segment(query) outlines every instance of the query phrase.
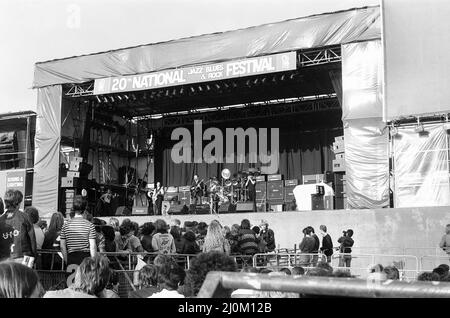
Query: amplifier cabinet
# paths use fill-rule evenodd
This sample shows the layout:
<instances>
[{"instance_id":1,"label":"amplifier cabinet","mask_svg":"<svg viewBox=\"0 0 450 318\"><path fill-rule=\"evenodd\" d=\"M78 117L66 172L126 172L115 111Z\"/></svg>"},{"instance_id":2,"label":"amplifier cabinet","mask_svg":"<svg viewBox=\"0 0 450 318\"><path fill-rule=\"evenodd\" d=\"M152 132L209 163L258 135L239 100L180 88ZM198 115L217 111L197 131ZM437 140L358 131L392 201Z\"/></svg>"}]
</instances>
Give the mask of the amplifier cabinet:
<instances>
[{"instance_id":1,"label":"amplifier cabinet","mask_svg":"<svg viewBox=\"0 0 450 318\"><path fill-rule=\"evenodd\" d=\"M279 181L273 181L267 182L267 199L268 201L279 200L284 200L283 181L281 180L277 180Z\"/></svg>"},{"instance_id":2,"label":"amplifier cabinet","mask_svg":"<svg viewBox=\"0 0 450 318\"><path fill-rule=\"evenodd\" d=\"M256 182L255 186L256 198L257 201L266 200L267 200L267 183L265 182Z\"/></svg>"}]
</instances>

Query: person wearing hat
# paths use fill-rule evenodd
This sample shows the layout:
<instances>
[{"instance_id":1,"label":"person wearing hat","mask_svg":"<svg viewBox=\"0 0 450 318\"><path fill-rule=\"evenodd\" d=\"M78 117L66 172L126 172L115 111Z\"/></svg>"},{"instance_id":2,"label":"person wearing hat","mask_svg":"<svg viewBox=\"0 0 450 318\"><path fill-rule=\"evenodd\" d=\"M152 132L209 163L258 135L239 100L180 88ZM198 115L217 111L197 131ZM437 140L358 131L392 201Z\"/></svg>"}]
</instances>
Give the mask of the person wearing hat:
<instances>
[{"instance_id":1,"label":"person wearing hat","mask_svg":"<svg viewBox=\"0 0 450 318\"><path fill-rule=\"evenodd\" d=\"M273 252L275 249L275 238L273 230L269 228L268 222L266 220L262 220L260 226L261 230L260 232L260 236L267 244L266 248L268 252Z\"/></svg>"}]
</instances>

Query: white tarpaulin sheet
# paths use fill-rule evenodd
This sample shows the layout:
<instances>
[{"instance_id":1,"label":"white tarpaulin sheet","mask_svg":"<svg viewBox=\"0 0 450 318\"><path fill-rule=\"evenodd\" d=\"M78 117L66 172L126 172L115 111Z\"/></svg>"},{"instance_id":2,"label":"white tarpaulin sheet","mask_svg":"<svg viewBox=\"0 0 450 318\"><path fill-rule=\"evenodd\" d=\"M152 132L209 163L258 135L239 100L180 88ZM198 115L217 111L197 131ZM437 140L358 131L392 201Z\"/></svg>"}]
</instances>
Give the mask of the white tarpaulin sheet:
<instances>
[{"instance_id":1,"label":"white tarpaulin sheet","mask_svg":"<svg viewBox=\"0 0 450 318\"><path fill-rule=\"evenodd\" d=\"M37 112L35 142L35 159L33 185L33 197L32 202L33 206L37 208L42 218L57 211L58 193L59 160L61 131L61 111L62 89L60 85L42 88L38 90Z\"/></svg>"},{"instance_id":2,"label":"white tarpaulin sheet","mask_svg":"<svg viewBox=\"0 0 450 318\"><path fill-rule=\"evenodd\" d=\"M448 136L444 128L444 124L437 124L425 125L425 130L427 133L420 134L415 131L413 127L407 127L399 128L398 133L393 140L394 160L394 176L395 184L394 199L395 207L407 207L440 206L450 205L449 166Z\"/></svg>"},{"instance_id":3,"label":"white tarpaulin sheet","mask_svg":"<svg viewBox=\"0 0 450 318\"><path fill-rule=\"evenodd\" d=\"M382 119L382 97L381 93L382 65L381 41L374 41L354 43L342 45L342 67L343 109L345 161L347 182L347 198L349 207L357 209L366 208L381 208L389 206L389 172L388 149L389 145L388 130Z\"/></svg>"},{"instance_id":4,"label":"white tarpaulin sheet","mask_svg":"<svg viewBox=\"0 0 450 318\"><path fill-rule=\"evenodd\" d=\"M35 66L35 70L33 87L37 88L55 84L72 83L80 83L102 78L153 72L173 68L206 63L212 63L241 58L246 58L310 48L321 47L371 39L381 38L380 22L380 10L379 6L374 6L305 17L227 32L210 34L129 48L38 63Z\"/></svg>"}]
</instances>

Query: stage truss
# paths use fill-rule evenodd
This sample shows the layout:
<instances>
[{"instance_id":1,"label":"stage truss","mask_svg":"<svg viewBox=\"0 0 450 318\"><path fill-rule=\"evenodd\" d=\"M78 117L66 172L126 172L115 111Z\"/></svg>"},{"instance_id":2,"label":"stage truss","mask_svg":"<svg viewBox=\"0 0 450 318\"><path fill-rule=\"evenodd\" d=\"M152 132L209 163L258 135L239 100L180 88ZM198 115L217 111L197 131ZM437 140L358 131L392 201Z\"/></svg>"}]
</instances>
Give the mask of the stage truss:
<instances>
[{"instance_id":1,"label":"stage truss","mask_svg":"<svg viewBox=\"0 0 450 318\"><path fill-rule=\"evenodd\" d=\"M342 58L340 45L335 47L330 47L312 50L305 50L297 52L297 56L298 68L314 66L332 63L341 62ZM73 98L88 96L93 96L94 86L94 82L78 84L72 84L69 89L65 94L65 96ZM104 97L98 97L99 101L105 100L105 102L108 102L108 98L103 96ZM128 94L127 97L128 100Z\"/></svg>"}]
</instances>

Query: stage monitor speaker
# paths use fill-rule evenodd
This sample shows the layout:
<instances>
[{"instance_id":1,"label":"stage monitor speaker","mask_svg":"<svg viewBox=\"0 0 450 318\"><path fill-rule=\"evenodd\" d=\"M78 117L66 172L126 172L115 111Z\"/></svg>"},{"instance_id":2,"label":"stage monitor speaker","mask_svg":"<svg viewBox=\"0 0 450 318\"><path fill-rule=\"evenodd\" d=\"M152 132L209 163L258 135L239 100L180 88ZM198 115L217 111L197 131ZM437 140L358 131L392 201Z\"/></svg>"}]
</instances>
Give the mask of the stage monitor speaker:
<instances>
[{"instance_id":1,"label":"stage monitor speaker","mask_svg":"<svg viewBox=\"0 0 450 318\"><path fill-rule=\"evenodd\" d=\"M252 202L238 202L236 206L236 212L254 212L253 207L254 209L254 203Z\"/></svg>"},{"instance_id":2,"label":"stage monitor speaker","mask_svg":"<svg viewBox=\"0 0 450 318\"><path fill-rule=\"evenodd\" d=\"M144 206L146 207L133 207L132 210L132 215L148 215L148 206Z\"/></svg>"},{"instance_id":3,"label":"stage monitor speaker","mask_svg":"<svg viewBox=\"0 0 450 318\"><path fill-rule=\"evenodd\" d=\"M219 215L221 212L222 214L227 213L235 213L236 211L236 204L232 204L228 202L226 203L222 203L224 204L219 205L218 211Z\"/></svg>"},{"instance_id":4,"label":"stage monitor speaker","mask_svg":"<svg viewBox=\"0 0 450 318\"><path fill-rule=\"evenodd\" d=\"M311 194L311 204L312 210L324 210L324 196L322 195L315 194Z\"/></svg>"},{"instance_id":5,"label":"stage monitor speaker","mask_svg":"<svg viewBox=\"0 0 450 318\"><path fill-rule=\"evenodd\" d=\"M267 183L265 182L258 182L255 184L256 200L260 200L267 199Z\"/></svg>"},{"instance_id":6,"label":"stage monitor speaker","mask_svg":"<svg viewBox=\"0 0 450 318\"><path fill-rule=\"evenodd\" d=\"M189 209L187 205L183 204L171 204L167 213L172 215L173 214L187 214L189 213Z\"/></svg>"},{"instance_id":7,"label":"stage monitor speaker","mask_svg":"<svg viewBox=\"0 0 450 318\"><path fill-rule=\"evenodd\" d=\"M125 206L119 206L116 210L115 215L118 216L128 216L132 214L132 210L131 212L130 209Z\"/></svg>"},{"instance_id":8,"label":"stage monitor speaker","mask_svg":"<svg viewBox=\"0 0 450 318\"><path fill-rule=\"evenodd\" d=\"M190 213L195 214L210 214L210 208L209 204L199 204L197 205L191 204L189 210Z\"/></svg>"},{"instance_id":9,"label":"stage monitor speaker","mask_svg":"<svg viewBox=\"0 0 450 318\"><path fill-rule=\"evenodd\" d=\"M283 183L282 179L277 181L271 181L267 182L267 199L268 201L277 200L284 200Z\"/></svg>"}]
</instances>

